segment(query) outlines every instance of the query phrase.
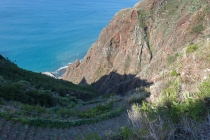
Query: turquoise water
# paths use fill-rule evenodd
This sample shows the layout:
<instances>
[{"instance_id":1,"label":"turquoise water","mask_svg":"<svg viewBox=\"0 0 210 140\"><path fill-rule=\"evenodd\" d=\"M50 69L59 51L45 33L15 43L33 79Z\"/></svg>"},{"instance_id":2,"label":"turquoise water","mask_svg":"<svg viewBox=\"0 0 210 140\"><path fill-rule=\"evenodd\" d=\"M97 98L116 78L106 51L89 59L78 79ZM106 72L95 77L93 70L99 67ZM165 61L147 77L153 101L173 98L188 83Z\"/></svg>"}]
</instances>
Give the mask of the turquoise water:
<instances>
[{"instance_id":1,"label":"turquoise water","mask_svg":"<svg viewBox=\"0 0 210 140\"><path fill-rule=\"evenodd\" d=\"M90 47L97 39L100 32L108 23L113 17L115 13L121 9L134 6L139 0L66 0L16 0L0 0L0 54L8 58L22 68L23 68L37 72L50 71L54 71L59 68L67 65L77 59L82 59Z\"/></svg>"}]
</instances>

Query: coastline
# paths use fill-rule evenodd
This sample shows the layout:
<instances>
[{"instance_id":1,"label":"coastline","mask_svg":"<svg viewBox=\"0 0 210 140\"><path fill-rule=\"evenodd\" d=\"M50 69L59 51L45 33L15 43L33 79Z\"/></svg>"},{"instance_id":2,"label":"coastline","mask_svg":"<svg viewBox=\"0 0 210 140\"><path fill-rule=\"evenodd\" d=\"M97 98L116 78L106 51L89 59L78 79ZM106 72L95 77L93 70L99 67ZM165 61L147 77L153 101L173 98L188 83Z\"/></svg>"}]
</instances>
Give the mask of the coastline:
<instances>
[{"instance_id":1,"label":"coastline","mask_svg":"<svg viewBox=\"0 0 210 140\"><path fill-rule=\"evenodd\" d=\"M52 77L56 79L62 79L63 76L66 71L66 70L69 66L73 64L71 61L70 63L67 64L69 65L61 67L56 70L57 71L51 72L47 72L49 71L43 72L40 73L51 77ZM78 61L82 62L84 60L82 59ZM78 60L77 58L75 61Z\"/></svg>"},{"instance_id":2,"label":"coastline","mask_svg":"<svg viewBox=\"0 0 210 140\"><path fill-rule=\"evenodd\" d=\"M63 74L65 73L68 66L63 66L65 67L62 67L53 72L41 72L42 74L52 77L56 79L62 79ZM71 64L70 63L70 65L71 65Z\"/></svg>"}]
</instances>

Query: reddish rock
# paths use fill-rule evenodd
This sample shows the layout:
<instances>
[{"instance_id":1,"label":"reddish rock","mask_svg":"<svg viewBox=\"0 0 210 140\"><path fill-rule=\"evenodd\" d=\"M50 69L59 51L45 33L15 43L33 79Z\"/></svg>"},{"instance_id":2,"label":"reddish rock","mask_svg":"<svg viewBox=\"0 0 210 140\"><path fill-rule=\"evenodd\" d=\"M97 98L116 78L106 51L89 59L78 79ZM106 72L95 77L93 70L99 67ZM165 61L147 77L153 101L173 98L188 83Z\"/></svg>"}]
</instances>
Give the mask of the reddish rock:
<instances>
[{"instance_id":1,"label":"reddish rock","mask_svg":"<svg viewBox=\"0 0 210 140\"><path fill-rule=\"evenodd\" d=\"M76 84L83 83L91 84L102 93L108 93L112 92L123 93L133 88L151 83L154 76L164 69L167 65L166 60L168 56L179 50L183 49L186 43L195 42L201 37L201 34L192 34L192 28L198 24L202 24L208 26L210 17L209 14L204 12L205 8L202 7L193 13L189 12L189 5L181 1L174 11L171 11L170 4L171 1L167 0L144 0L133 7L135 8L126 9L122 10L116 14L107 27L103 29L98 39L91 47L81 63L77 61L68 67L63 77L64 80L68 80ZM203 16L201 23L198 19ZM145 17L139 17L139 15L143 15Z\"/></svg>"}]
</instances>

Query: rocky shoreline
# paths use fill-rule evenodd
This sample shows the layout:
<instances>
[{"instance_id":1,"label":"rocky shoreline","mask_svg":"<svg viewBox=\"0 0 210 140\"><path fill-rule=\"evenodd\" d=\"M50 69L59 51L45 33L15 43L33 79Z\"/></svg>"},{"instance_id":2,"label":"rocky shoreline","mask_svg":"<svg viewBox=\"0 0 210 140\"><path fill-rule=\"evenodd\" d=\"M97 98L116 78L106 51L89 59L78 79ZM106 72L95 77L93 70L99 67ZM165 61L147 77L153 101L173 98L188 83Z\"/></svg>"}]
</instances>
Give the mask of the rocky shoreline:
<instances>
[{"instance_id":1,"label":"rocky shoreline","mask_svg":"<svg viewBox=\"0 0 210 140\"><path fill-rule=\"evenodd\" d=\"M42 72L42 74L52 77L56 79L62 79L63 74L65 73L68 66L65 66L60 68L54 72ZM71 64L70 63L70 65L71 65Z\"/></svg>"}]
</instances>

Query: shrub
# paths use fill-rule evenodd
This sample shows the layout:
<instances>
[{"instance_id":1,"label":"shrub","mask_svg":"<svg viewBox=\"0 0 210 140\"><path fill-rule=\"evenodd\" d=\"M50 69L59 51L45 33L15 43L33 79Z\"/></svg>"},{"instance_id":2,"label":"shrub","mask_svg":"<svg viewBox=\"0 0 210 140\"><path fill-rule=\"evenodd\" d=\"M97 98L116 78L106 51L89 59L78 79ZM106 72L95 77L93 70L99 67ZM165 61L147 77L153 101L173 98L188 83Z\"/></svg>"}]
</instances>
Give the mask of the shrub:
<instances>
[{"instance_id":1,"label":"shrub","mask_svg":"<svg viewBox=\"0 0 210 140\"><path fill-rule=\"evenodd\" d=\"M121 126L120 132L121 130L121 134L124 140L126 140L130 139L134 137L134 132L133 134L132 130L125 126L123 126L122 128Z\"/></svg>"},{"instance_id":2,"label":"shrub","mask_svg":"<svg viewBox=\"0 0 210 140\"><path fill-rule=\"evenodd\" d=\"M25 103L27 103L27 101L29 97L23 93L20 89L21 89L21 86L19 85L13 85L9 86L5 86L0 88L0 97L1 97L6 100L9 101L11 100L18 101Z\"/></svg>"},{"instance_id":3,"label":"shrub","mask_svg":"<svg viewBox=\"0 0 210 140\"><path fill-rule=\"evenodd\" d=\"M198 96L202 99L204 99L210 97L210 78L208 79L202 83L199 87L200 92L199 92Z\"/></svg>"},{"instance_id":4,"label":"shrub","mask_svg":"<svg viewBox=\"0 0 210 140\"><path fill-rule=\"evenodd\" d=\"M178 95L179 87L179 83L176 81L170 81L169 84L169 86L163 90L162 96L161 97L161 101L162 105L169 107L175 100L175 102L178 101Z\"/></svg>"},{"instance_id":5,"label":"shrub","mask_svg":"<svg viewBox=\"0 0 210 140\"><path fill-rule=\"evenodd\" d=\"M176 70L174 70L171 72L171 76L178 76L179 75Z\"/></svg>"},{"instance_id":6,"label":"shrub","mask_svg":"<svg viewBox=\"0 0 210 140\"><path fill-rule=\"evenodd\" d=\"M192 33L200 33L205 30L205 26L204 26L201 24L198 25L192 28Z\"/></svg>"},{"instance_id":7,"label":"shrub","mask_svg":"<svg viewBox=\"0 0 210 140\"><path fill-rule=\"evenodd\" d=\"M185 100L183 101L179 99L179 81L169 82L169 86L164 90L160 99L161 104L157 104L158 106L149 103L143 102L141 106L137 104L132 105L132 107L128 112L128 116L136 136L138 136L138 139L145 139L147 140L154 139L207 139L210 135L210 118L209 114L210 108L209 109L210 103L210 79L208 79L200 85L199 90L200 88L200 93L197 94L199 98L193 96L187 95L185 96Z\"/></svg>"},{"instance_id":8,"label":"shrub","mask_svg":"<svg viewBox=\"0 0 210 140\"><path fill-rule=\"evenodd\" d=\"M194 120L199 121L197 120L202 120L205 115L207 110L203 101L199 100L197 100L194 98L189 98L185 101L187 102L173 102L173 104L171 106L170 111L169 109L166 113L172 120L172 121L176 122L180 122L181 116L186 116L186 117L191 119Z\"/></svg>"},{"instance_id":9,"label":"shrub","mask_svg":"<svg viewBox=\"0 0 210 140\"><path fill-rule=\"evenodd\" d=\"M124 106L121 107L104 114L98 116L94 118L90 118L86 119L86 118L74 120L60 120L54 119L56 120L50 119L34 118L30 118L24 119L26 124L37 126L49 127L66 128L73 126L77 126L87 124L96 123L106 119L112 118L120 115L125 108L124 109ZM17 118L20 120L22 120L22 118ZM2 114L5 115L5 113Z\"/></svg>"},{"instance_id":10,"label":"shrub","mask_svg":"<svg viewBox=\"0 0 210 140\"><path fill-rule=\"evenodd\" d=\"M180 120L180 124L179 128L180 130L178 134L177 135L178 138L183 139L195 140L202 139L209 139L210 135L209 131L210 129L210 117L208 117L205 121L201 123L202 122L195 121L184 116L182 116Z\"/></svg>"},{"instance_id":11,"label":"shrub","mask_svg":"<svg viewBox=\"0 0 210 140\"><path fill-rule=\"evenodd\" d=\"M175 55L168 55L166 61L167 59L167 64L170 65L176 61L178 56L178 54L173 54Z\"/></svg>"},{"instance_id":12,"label":"shrub","mask_svg":"<svg viewBox=\"0 0 210 140\"><path fill-rule=\"evenodd\" d=\"M191 53L197 50L198 49L198 45L196 44L189 46L186 51L186 53Z\"/></svg>"},{"instance_id":13,"label":"shrub","mask_svg":"<svg viewBox=\"0 0 210 140\"><path fill-rule=\"evenodd\" d=\"M22 109L27 112L30 113L40 114L43 113L48 113L51 111L43 107L37 105L35 106L33 105L23 104L21 109Z\"/></svg>"},{"instance_id":14,"label":"shrub","mask_svg":"<svg viewBox=\"0 0 210 140\"><path fill-rule=\"evenodd\" d=\"M161 116L157 115L153 118L151 118L148 114L148 113L140 111L141 110L139 105L133 105L131 109L131 110L128 111L128 116L130 120L135 133L138 137L140 139L149 139L147 140L154 139L161 139L159 140L165 139L169 139L173 136L175 129L174 124L167 119Z\"/></svg>"},{"instance_id":15,"label":"shrub","mask_svg":"<svg viewBox=\"0 0 210 140\"><path fill-rule=\"evenodd\" d=\"M60 108L59 111L58 109L56 113L60 115L61 116L66 117L64 116L69 116L75 114L74 110L64 108Z\"/></svg>"},{"instance_id":16,"label":"shrub","mask_svg":"<svg viewBox=\"0 0 210 140\"><path fill-rule=\"evenodd\" d=\"M105 105L98 105L95 107L86 111L81 112L79 115L80 118L92 118L100 115L110 111L113 107L114 106L114 102L110 102L109 104Z\"/></svg>"},{"instance_id":17,"label":"shrub","mask_svg":"<svg viewBox=\"0 0 210 140\"><path fill-rule=\"evenodd\" d=\"M141 106L137 105L133 105L131 109L131 110L128 111L128 116L135 134L138 138L139 139L151 140L152 139L161 139L159 140L166 139L207 139L210 135L210 116L209 114L205 115L206 119L203 119L203 122L199 121L196 121L183 114L179 114L179 118L180 118L179 122L175 123L165 116L165 114L161 114L154 110L150 112L143 112L139 110L141 110ZM154 117L152 118L150 117L150 113L153 113Z\"/></svg>"}]
</instances>

